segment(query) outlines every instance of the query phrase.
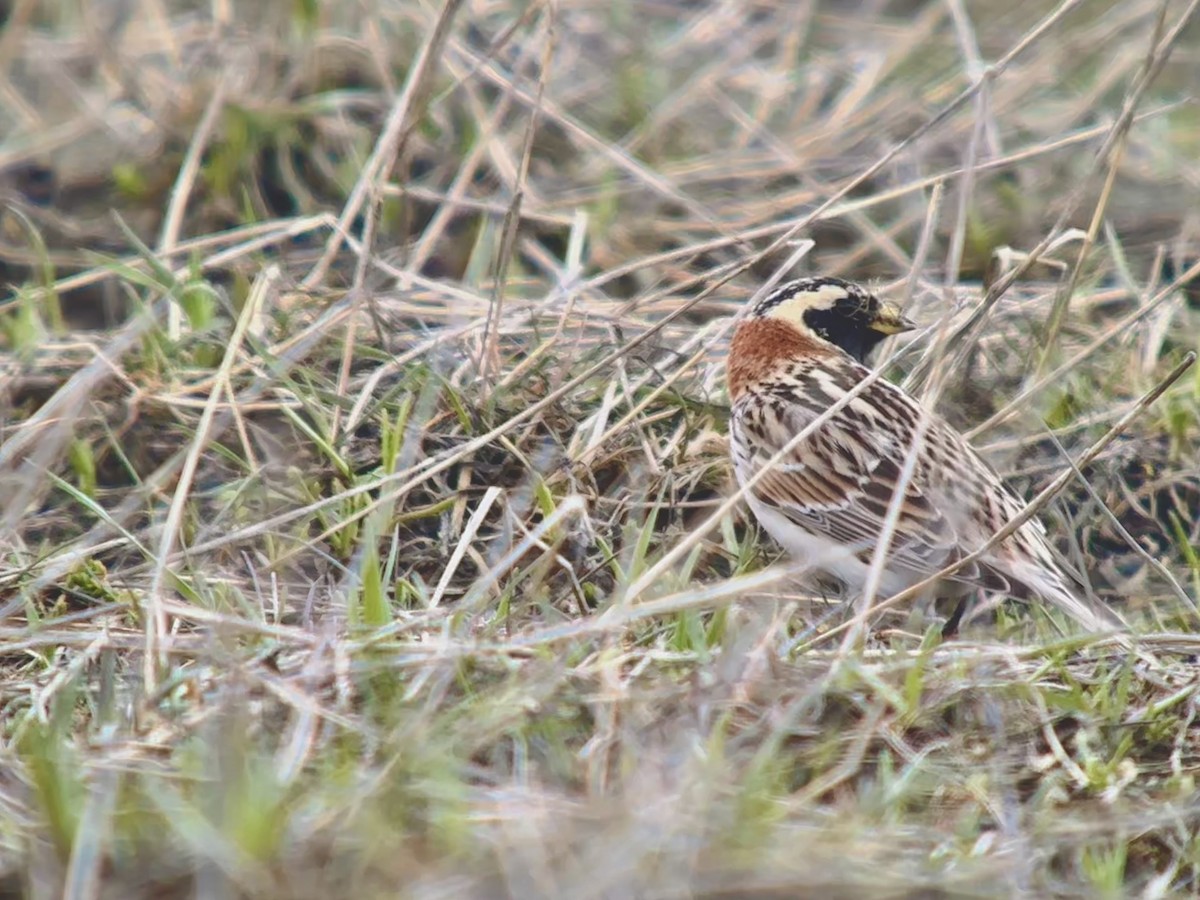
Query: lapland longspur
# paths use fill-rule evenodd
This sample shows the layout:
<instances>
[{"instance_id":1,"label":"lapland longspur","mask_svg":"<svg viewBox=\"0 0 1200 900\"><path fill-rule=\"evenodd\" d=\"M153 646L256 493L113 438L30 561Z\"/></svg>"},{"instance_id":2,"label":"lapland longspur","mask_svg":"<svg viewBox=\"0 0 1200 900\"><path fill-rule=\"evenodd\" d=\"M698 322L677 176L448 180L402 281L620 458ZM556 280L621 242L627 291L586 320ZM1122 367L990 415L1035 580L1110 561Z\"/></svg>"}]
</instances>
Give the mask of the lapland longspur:
<instances>
[{"instance_id":1,"label":"lapland longspur","mask_svg":"<svg viewBox=\"0 0 1200 900\"><path fill-rule=\"evenodd\" d=\"M977 549L1020 512L1023 504L954 428L889 381L877 378L800 441L746 493L749 506L766 531L803 564L837 577L853 591L862 590L895 493L907 466L912 470L901 500L878 591L881 598L904 590ZM869 353L888 336L914 328L895 305L881 302L865 289L833 277L806 278L783 285L758 302L735 330L726 364L731 406L730 446L738 482L744 485L799 433L871 375L864 363ZM978 588L1022 598L1038 597L1060 607L1091 631L1119 627L1119 621L1106 609L1102 614L1077 597L1052 551L1041 523L1031 519L1010 537L939 585L934 595L958 599L958 607L943 631L954 632L968 594Z\"/></svg>"}]
</instances>

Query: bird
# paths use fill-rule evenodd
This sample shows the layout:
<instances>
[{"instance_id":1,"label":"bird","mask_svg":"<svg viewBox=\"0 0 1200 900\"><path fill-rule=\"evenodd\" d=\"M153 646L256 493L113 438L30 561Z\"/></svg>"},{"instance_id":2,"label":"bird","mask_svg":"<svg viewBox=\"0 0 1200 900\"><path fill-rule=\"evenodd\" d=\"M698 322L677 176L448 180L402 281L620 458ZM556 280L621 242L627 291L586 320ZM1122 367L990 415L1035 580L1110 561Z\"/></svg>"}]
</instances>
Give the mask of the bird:
<instances>
[{"instance_id":1,"label":"bird","mask_svg":"<svg viewBox=\"0 0 1200 900\"><path fill-rule=\"evenodd\" d=\"M730 401L730 451L736 478L758 523L803 566L839 580L852 592L862 592L891 507L896 518L875 594L881 598L901 592L979 549L1023 509L1024 504L955 428L898 386L877 375L847 402L846 396L873 376L866 358L885 338L916 328L895 304L884 302L862 286L834 277L807 277L778 286L755 303L740 320L731 339L725 370ZM941 632L948 638L957 632L968 598L979 590L1054 604L1091 632L1122 628L1121 618L1080 599L1075 578L1054 551L1041 522L1032 517L1007 538L935 585L925 596L958 601ZM846 401L798 441L797 436L841 401ZM767 464L790 443L794 443L772 467ZM892 501L904 479L903 493Z\"/></svg>"}]
</instances>

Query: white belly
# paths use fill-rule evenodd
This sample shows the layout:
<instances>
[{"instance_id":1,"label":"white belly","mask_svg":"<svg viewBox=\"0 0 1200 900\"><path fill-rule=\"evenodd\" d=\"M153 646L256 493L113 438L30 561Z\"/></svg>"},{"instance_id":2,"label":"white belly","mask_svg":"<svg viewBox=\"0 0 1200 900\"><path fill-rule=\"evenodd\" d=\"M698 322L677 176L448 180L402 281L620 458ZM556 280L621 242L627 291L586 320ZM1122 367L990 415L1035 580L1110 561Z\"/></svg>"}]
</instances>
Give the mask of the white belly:
<instances>
[{"instance_id":1,"label":"white belly","mask_svg":"<svg viewBox=\"0 0 1200 900\"><path fill-rule=\"evenodd\" d=\"M845 583L852 593L860 593L865 585L870 566L855 555L866 551L868 562L874 549L874 544L847 546L804 530L770 506L750 494L747 500L758 521L775 540L806 570L815 570L829 573ZM920 580L912 574L890 570L885 566L876 596L885 597L905 589Z\"/></svg>"}]
</instances>

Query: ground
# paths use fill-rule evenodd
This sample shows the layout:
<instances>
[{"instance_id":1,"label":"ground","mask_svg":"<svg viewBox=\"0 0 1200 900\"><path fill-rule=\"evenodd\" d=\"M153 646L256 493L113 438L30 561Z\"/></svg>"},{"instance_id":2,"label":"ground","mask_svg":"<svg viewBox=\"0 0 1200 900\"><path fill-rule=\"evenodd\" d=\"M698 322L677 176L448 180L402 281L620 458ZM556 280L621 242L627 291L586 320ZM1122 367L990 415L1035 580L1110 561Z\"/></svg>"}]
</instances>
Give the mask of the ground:
<instances>
[{"instance_id":1,"label":"ground","mask_svg":"<svg viewBox=\"0 0 1200 900\"><path fill-rule=\"evenodd\" d=\"M1183 365L1200 344L1200 110L1195 100L1200 21L1191 2L595 2L91 2L7 0L0 46L0 896L1159 897L1200 892L1200 637L1200 373ZM769 281L813 272L855 278L903 305L921 332L884 350L883 370L956 424L1025 498L1057 484L1039 511L1059 549L1131 623L1133 637L1086 634L1042 607L1003 604L946 642L902 608L877 611L860 631L836 591L794 571L737 500L727 454L723 357L734 315Z\"/></svg>"}]
</instances>

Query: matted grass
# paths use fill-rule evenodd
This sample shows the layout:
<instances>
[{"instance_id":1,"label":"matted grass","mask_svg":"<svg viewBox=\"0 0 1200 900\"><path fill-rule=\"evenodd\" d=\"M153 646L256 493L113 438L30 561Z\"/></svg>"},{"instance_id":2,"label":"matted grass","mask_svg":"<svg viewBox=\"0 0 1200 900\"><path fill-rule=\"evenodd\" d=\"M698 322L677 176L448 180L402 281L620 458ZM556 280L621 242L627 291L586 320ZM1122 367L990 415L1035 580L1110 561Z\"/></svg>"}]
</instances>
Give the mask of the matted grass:
<instances>
[{"instance_id":1,"label":"matted grass","mask_svg":"<svg viewBox=\"0 0 1200 900\"><path fill-rule=\"evenodd\" d=\"M731 499L722 359L734 314L769 281L811 271L865 280L905 305L924 330L886 353L885 372L946 414L1029 497L1059 477L1200 344L1195 289L1200 171L1196 2L560 3L86 3L14 0L0 42L0 424L0 894L7 896L829 896L1177 896L1200 892L1200 636L1200 374L1186 371L1042 511L1059 546L1134 625L1136 653L1114 636L1081 635L1046 609L1003 605L948 642L913 631L906 609L879 609L863 642L845 642L845 606L809 585Z\"/></svg>"}]
</instances>

